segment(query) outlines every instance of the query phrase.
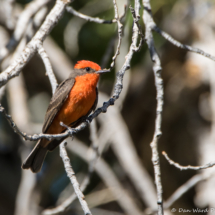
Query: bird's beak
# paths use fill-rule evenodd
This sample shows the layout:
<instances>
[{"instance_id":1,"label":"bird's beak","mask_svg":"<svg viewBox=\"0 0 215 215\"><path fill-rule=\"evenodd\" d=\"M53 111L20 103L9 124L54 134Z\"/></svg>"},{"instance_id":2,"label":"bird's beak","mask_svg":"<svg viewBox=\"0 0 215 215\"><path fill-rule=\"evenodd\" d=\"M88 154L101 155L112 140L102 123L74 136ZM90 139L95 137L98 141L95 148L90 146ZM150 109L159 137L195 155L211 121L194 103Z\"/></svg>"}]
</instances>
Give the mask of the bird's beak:
<instances>
[{"instance_id":1,"label":"bird's beak","mask_svg":"<svg viewBox=\"0 0 215 215\"><path fill-rule=\"evenodd\" d=\"M111 71L107 69L105 69L103 70L96 71L96 74L101 74L106 73Z\"/></svg>"}]
</instances>

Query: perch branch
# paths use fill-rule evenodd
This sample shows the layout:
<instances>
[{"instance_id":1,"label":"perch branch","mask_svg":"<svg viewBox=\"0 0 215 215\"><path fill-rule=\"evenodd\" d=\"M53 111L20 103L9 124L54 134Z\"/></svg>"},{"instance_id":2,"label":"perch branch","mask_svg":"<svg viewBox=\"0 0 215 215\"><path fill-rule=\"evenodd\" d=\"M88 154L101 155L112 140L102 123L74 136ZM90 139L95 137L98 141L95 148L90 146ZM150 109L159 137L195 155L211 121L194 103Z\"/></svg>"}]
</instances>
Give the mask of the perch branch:
<instances>
[{"instance_id":1,"label":"perch branch","mask_svg":"<svg viewBox=\"0 0 215 215\"><path fill-rule=\"evenodd\" d=\"M85 214L86 215L91 215L91 211L89 209L86 200L85 202L85 198L80 188L80 186L77 180L74 172L70 163L70 160L68 156L65 148L66 144L66 143L64 140L60 145L60 155L63 161L65 169L70 180L74 188L74 190L78 198L83 210Z\"/></svg>"},{"instance_id":2,"label":"perch branch","mask_svg":"<svg viewBox=\"0 0 215 215\"><path fill-rule=\"evenodd\" d=\"M5 116L13 128L15 132L22 136L26 140L34 141L43 138L50 140L55 139L60 139L64 137L72 136L78 132L82 130L96 117L100 114L106 112L109 106L114 105L115 101L118 99L123 87L123 77L125 73L130 67L130 63L134 53L136 52L139 45L136 46L138 38L139 32L138 26L134 23L133 31L132 42L130 46L129 51L125 58L125 61L122 67L117 74L117 81L115 85L113 95L108 101L103 103L103 106L99 108L92 114L88 117L86 121L81 124L74 129L68 128L64 133L60 134L53 135L45 134L40 134L28 135L25 133L20 131L14 122L11 116L7 114L3 107L0 104L0 112L3 112ZM22 53L25 57L24 59L20 58L19 57L19 61L16 61L3 72L0 76L0 87L7 83L10 79L18 75L26 63L33 55L37 50L39 44L41 44L41 40L43 41L51 29L45 33L43 30L47 25L51 28L54 26L49 23L50 19L54 16L58 21L65 7L65 4L62 5L61 1L58 0L56 5L47 17L46 20L32 40L27 46ZM29 48L32 44L35 46L32 53ZM61 8L61 13L58 11L55 10L60 10ZM27 51L26 56L25 54L25 50ZM59 16L55 15L56 12ZM52 19L52 23L54 22Z\"/></svg>"},{"instance_id":3,"label":"perch branch","mask_svg":"<svg viewBox=\"0 0 215 215\"><path fill-rule=\"evenodd\" d=\"M88 185L93 172L94 172L94 168L96 161L97 160L99 156L98 151L98 140L97 135L96 124L95 120L93 120L90 126L90 134L91 142L92 140L91 146L89 149L91 153L91 157L89 159L88 166L89 164L88 171L88 172L86 176L81 184L80 189L83 193L84 191ZM57 214L66 210L72 203L76 198L77 197L75 193L73 193L70 197L66 199L63 203L58 206L54 208L43 211L42 215L50 215Z\"/></svg>"}]
</instances>

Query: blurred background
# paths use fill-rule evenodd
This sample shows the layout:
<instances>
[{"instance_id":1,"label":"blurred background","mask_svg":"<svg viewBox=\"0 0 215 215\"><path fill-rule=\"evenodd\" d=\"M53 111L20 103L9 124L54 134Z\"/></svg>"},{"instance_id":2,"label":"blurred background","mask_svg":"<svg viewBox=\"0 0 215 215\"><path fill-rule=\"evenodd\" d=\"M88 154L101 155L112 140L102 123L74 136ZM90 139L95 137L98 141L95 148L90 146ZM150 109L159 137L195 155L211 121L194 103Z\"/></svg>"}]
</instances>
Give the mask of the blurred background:
<instances>
[{"instance_id":1,"label":"blurred background","mask_svg":"<svg viewBox=\"0 0 215 215\"><path fill-rule=\"evenodd\" d=\"M115 215L132 214L149 214L156 210L156 194L150 144L153 137L155 123L156 97L152 64L146 44L142 45L140 52L134 54L131 63L131 68L124 77L124 86L121 96L114 106L109 108L106 114L102 114L96 119L97 137L98 150L102 155L96 164L90 183L84 193L93 214L111 214ZM171 214L171 209L175 208L174 214L179 214L179 208L191 210L195 208L208 209L215 206L215 179L213 175L213 168L196 172L192 170L181 171L168 163L160 152L166 151L170 158L182 165L202 165L215 160L215 63L205 57L183 50L171 44L158 34L154 33L155 46L160 56L163 69L162 74L164 86L164 107L162 125L162 135L159 141L159 148L164 201L167 201L177 189L197 174L202 179L166 208L165 213ZM37 174L21 169L21 165L35 143L22 140L20 136L15 133L1 112L0 122L0 214L7 215L41 214L44 209L52 208L61 203L73 193L73 189L67 176L57 149L46 157L42 170ZM44 46L48 54L59 83L66 78L77 61L82 59L94 61L104 68L108 68L117 45L117 24L98 24L84 20L65 12L62 18L45 41ZM182 43L199 48L215 56L215 2L211 0L151 0L152 14L157 25ZM50 82L46 75L43 63L39 56L35 55L26 66L20 76L9 81L5 88L0 88L0 96L1 104L12 117L21 130L29 134L40 133L46 110L52 94ZM16 0L0 0L0 71L4 70L25 46L35 33L55 3L53 0L46 1L43 6L30 16L24 32L21 36L16 28L19 19L32 3L40 1ZM115 80L115 73L122 67L131 42L133 19L128 9L121 21L124 25L122 45L113 71L109 74L102 76L99 85L99 106L111 96ZM74 136L74 141L68 140L68 153L80 184L87 174L90 152L89 147L92 141L88 128ZM97 0L79 0L72 3L72 7L83 14L108 20L115 18L112 0L101 1ZM83 214L79 203L76 199L67 211L61 214ZM134 1L117 0L119 15L123 14L125 4L134 6ZM141 18L140 23L144 32L145 27L142 18L143 9L141 7ZM11 38L16 38L15 43L11 44ZM5 54L5 45L10 52ZM188 215L193 212L183 212Z\"/></svg>"}]
</instances>

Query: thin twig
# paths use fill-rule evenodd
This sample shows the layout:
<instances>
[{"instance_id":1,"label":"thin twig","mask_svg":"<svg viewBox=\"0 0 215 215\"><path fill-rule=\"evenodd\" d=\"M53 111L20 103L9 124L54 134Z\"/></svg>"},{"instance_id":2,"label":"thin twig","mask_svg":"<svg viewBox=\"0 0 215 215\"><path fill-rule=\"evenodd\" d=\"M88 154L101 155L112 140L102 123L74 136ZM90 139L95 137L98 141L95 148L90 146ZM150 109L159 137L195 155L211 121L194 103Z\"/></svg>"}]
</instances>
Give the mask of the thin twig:
<instances>
[{"instance_id":1,"label":"thin twig","mask_svg":"<svg viewBox=\"0 0 215 215\"><path fill-rule=\"evenodd\" d=\"M74 15L75 16L79 17L86 20L86 21L95 22L99 24L111 24L116 22L116 19L111 20L107 20L101 19L97 17L95 18L81 13L77 11L73 8L71 6L67 6L66 8L67 12L68 12Z\"/></svg>"},{"instance_id":2,"label":"thin twig","mask_svg":"<svg viewBox=\"0 0 215 215\"><path fill-rule=\"evenodd\" d=\"M154 62L153 68L155 80L155 84L157 93L156 100L157 98L156 116L155 125L155 130L154 134L153 139L150 145L152 149L152 160L154 168L155 180L157 191L157 193L158 215L162 215L163 213L163 199L162 195L163 191L162 188L161 179L160 160L158 150L158 140L162 134L161 129L162 116L163 104L163 81L161 75L161 73L162 69L160 60L158 55L154 46L154 42L152 32L152 28L153 20L151 14L151 9L150 0L143 0L144 11L143 18L144 23L146 28L145 33L146 42L148 46L153 64Z\"/></svg>"},{"instance_id":3,"label":"thin twig","mask_svg":"<svg viewBox=\"0 0 215 215\"><path fill-rule=\"evenodd\" d=\"M77 180L74 172L70 163L70 160L68 156L65 148L66 144L66 141L63 141L60 145L60 155L63 161L65 169L70 180L74 188L74 190L78 198L83 210L85 214L86 215L91 215L91 211L89 209L86 200L85 202L85 198L81 190L80 191L80 186Z\"/></svg>"},{"instance_id":4,"label":"thin twig","mask_svg":"<svg viewBox=\"0 0 215 215\"><path fill-rule=\"evenodd\" d=\"M118 9L117 5L116 0L113 0L114 9L115 13L115 19L117 23L118 27L118 42L116 51L113 57L112 58L112 62L110 66L110 70L115 66L115 62L117 57L120 53L120 50L122 38L122 30L123 26L121 22L120 21L118 10Z\"/></svg>"},{"instance_id":5,"label":"thin twig","mask_svg":"<svg viewBox=\"0 0 215 215\"><path fill-rule=\"evenodd\" d=\"M167 40L171 43L179 48L187 50L204 56L205 57L210 59L214 61L215 61L215 57L210 54L207 53L200 49L191 47L191 46L184 44L181 43L175 39L170 35L162 30L156 26L156 23L153 27L153 30L158 33Z\"/></svg>"},{"instance_id":6,"label":"thin twig","mask_svg":"<svg viewBox=\"0 0 215 215\"><path fill-rule=\"evenodd\" d=\"M163 151L162 153L166 159L170 164L171 165L172 165L181 170L198 170L205 169L215 166L215 162L211 162L207 164L200 166L193 166L189 165L187 166L183 166L178 163L175 162L168 157L167 153Z\"/></svg>"},{"instance_id":7,"label":"thin twig","mask_svg":"<svg viewBox=\"0 0 215 215\"><path fill-rule=\"evenodd\" d=\"M47 76L48 75L52 88L52 93L53 95L58 85L56 78L52 69L52 66L48 56L42 44L40 44L42 43L38 44L38 52L43 61L43 62L45 66Z\"/></svg>"}]
</instances>

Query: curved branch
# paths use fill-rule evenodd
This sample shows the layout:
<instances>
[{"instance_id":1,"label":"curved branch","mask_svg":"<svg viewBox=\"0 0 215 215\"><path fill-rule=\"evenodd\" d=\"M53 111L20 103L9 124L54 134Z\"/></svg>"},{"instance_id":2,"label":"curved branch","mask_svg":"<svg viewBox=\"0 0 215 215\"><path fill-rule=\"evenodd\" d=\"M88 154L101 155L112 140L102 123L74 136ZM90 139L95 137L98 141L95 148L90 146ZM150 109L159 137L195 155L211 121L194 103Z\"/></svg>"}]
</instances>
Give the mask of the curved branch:
<instances>
[{"instance_id":1,"label":"curved branch","mask_svg":"<svg viewBox=\"0 0 215 215\"><path fill-rule=\"evenodd\" d=\"M166 159L170 164L171 165L172 165L181 170L198 170L205 169L215 166L215 162L211 162L207 164L200 166L193 166L189 165L187 166L183 166L178 163L177 163L170 159L165 151L162 152L162 153Z\"/></svg>"}]
</instances>

